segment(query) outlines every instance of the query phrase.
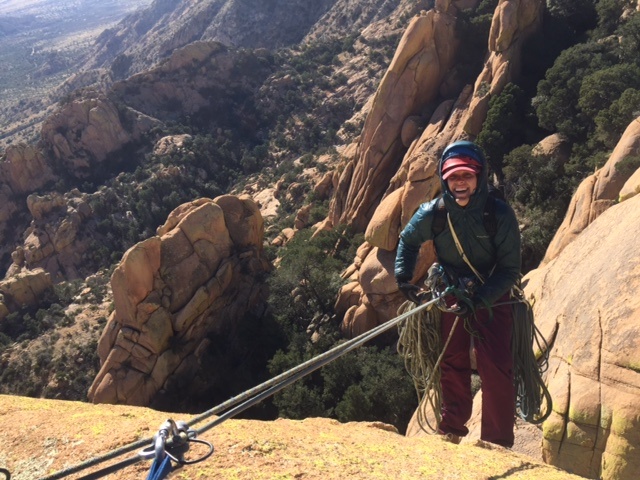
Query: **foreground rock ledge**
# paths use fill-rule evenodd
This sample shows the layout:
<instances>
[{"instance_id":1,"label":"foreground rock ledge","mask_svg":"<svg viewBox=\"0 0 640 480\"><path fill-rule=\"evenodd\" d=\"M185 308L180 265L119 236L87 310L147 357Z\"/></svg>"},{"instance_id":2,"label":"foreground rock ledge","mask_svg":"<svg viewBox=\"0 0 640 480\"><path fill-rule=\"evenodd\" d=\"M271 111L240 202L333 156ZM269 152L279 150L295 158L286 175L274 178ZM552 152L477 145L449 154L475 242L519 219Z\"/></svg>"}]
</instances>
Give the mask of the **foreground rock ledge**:
<instances>
[{"instance_id":1,"label":"foreground rock ledge","mask_svg":"<svg viewBox=\"0 0 640 480\"><path fill-rule=\"evenodd\" d=\"M214 443L216 453L203 463L184 467L171 477L183 479L368 479L481 479L494 478L564 480L581 478L501 448L490 449L475 445L452 445L436 437L410 438L395 433L393 427L380 423L354 423L342 424L334 420L315 418L301 421L281 420L270 422L247 420L230 420L204 433L201 438ZM13 480L29 480L40 478L141 439L150 438L167 418L189 421L189 416L154 411L147 408L37 399L0 395L0 433L3 443L0 453L0 466L11 470ZM106 478L126 480L145 478L150 462L141 462ZM115 460L122 461L133 455L127 454Z\"/></svg>"}]
</instances>

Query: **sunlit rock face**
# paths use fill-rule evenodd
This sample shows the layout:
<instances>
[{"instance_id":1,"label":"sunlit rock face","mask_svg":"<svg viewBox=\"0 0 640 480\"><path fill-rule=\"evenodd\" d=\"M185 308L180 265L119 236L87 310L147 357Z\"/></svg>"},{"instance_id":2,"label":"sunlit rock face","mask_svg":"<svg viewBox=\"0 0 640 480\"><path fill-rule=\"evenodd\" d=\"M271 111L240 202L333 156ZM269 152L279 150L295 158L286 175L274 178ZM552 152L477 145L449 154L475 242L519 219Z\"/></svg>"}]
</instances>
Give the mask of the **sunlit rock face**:
<instances>
[{"instance_id":1,"label":"sunlit rock face","mask_svg":"<svg viewBox=\"0 0 640 480\"><path fill-rule=\"evenodd\" d=\"M102 366L89 391L89 399L96 403L122 403L134 405L149 405L158 393L175 394L175 389L198 372L200 358L210 343L207 334L230 331L247 311L260 305L265 297L263 276L271 268L262 251L263 223L258 207L248 196L239 197L227 195L212 200L202 199L180 206L170 214L166 223L158 229L157 235L138 244L127 251L111 278L115 307L100 340L98 348Z\"/></svg>"}]
</instances>

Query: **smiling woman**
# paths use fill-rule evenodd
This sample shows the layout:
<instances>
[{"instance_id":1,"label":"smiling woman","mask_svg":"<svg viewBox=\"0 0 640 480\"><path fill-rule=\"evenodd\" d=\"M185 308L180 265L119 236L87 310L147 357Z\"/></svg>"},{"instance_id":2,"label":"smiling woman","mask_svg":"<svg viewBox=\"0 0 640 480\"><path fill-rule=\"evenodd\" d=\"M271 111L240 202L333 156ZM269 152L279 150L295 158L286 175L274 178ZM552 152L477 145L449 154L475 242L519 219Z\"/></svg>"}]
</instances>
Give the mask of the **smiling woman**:
<instances>
[{"instance_id":1,"label":"smiling woman","mask_svg":"<svg viewBox=\"0 0 640 480\"><path fill-rule=\"evenodd\" d=\"M459 206L466 206L468 203L472 194L476 191L477 185L477 177L475 174L468 172L457 173L450 176L447 180L447 183L449 188Z\"/></svg>"},{"instance_id":2,"label":"smiling woman","mask_svg":"<svg viewBox=\"0 0 640 480\"><path fill-rule=\"evenodd\" d=\"M475 192L477 188L478 180L477 176L480 172L482 167L478 161L470 157L461 156L447 159L444 163L442 169L442 179L446 181L449 189L453 195L458 205L465 207L469 202L470 198Z\"/></svg>"}]
</instances>

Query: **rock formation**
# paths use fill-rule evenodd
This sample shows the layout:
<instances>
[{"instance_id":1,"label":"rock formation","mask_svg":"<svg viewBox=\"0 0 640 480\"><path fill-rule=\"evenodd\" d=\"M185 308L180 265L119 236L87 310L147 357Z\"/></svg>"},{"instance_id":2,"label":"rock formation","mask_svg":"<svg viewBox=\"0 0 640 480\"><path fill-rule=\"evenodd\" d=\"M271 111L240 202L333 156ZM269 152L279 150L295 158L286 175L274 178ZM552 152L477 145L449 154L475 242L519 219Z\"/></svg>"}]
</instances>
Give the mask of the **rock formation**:
<instances>
[{"instance_id":1,"label":"rock formation","mask_svg":"<svg viewBox=\"0 0 640 480\"><path fill-rule=\"evenodd\" d=\"M110 155L126 145L139 140L142 134L158 124L156 120L125 107L119 110L115 103L102 95L92 97L82 97L72 100L46 119L42 128L42 137L46 147L58 162L64 165L68 172L79 178L87 177L96 165L107 160Z\"/></svg>"},{"instance_id":2,"label":"rock formation","mask_svg":"<svg viewBox=\"0 0 640 480\"><path fill-rule=\"evenodd\" d=\"M0 321L12 312L28 306L37 306L41 297L46 291L51 289L53 284L50 275L42 269L35 269L31 271L25 271L0 282Z\"/></svg>"},{"instance_id":3,"label":"rock formation","mask_svg":"<svg viewBox=\"0 0 640 480\"><path fill-rule=\"evenodd\" d=\"M301 0L287 0L274 3L266 2L248 3L236 0L206 0L193 3L189 1L155 2L148 8L130 15L115 27L104 32L96 41L96 50L85 68L108 67L113 61L116 77L122 78L149 68L175 51L195 41L214 41L223 43L228 46L275 48L299 42L313 25L333 4L336 0L319 0L312 2Z\"/></svg>"},{"instance_id":4,"label":"rock formation","mask_svg":"<svg viewBox=\"0 0 640 480\"><path fill-rule=\"evenodd\" d=\"M616 479L635 479L640 468L639 456L632 453L640 448L640 406L637 400L640 395L640 377L639 373L640 345L637 333L637 319L640 314L640 301L637 292L640 287L640 251L637 239L640 235L640 198L635 196L617 205L611 206L545 264L525 277L526 294L533 299L536 322L551 346L549 368L546 380L553 398L553 414L543 425L544 440L543 454L546 461L569 471L589 478Z\"/></svg>"},{"instance_id":5,"label":"rock formation","mask_svg":"<svg viewBox=\"0 0 640 480\"><path fill-rule=\"evenodd\" d=\"M366 231L365 238L372 248L344 275L359 285L346 285L341 291L337 305L351 305L345 314L341 329L346 335L354 335L393 317L402 300L397 290L393 276L393 261L398 235L420 204L438 195L440 183L436 173L438 156L448 143L464 138L474 138L479 132L487 112L489 100L517 75L522 42L540 25L543 4L537 0L503 0L498 6L491 27L488 56L475 85L464 87L456 99L445 100L435 107L420 136L412 141L401 162L403 151L402 129L407 121L414 123L416 114L424 113L428 103L447 90L446 71L456 52L452 48L457 42L454 28L455 2L437 2L435 8L413 19L400 44L394 60L381 84L366 122L361 139L359 156L344 168L325 224L334 225L345 223ZM420 278L434 259L433 247L427 243L423 246L414 279ZM413 83L414 75L423 75L422 81Z\"/></svg>"},{"instance_id":6,"label":"rock formation","mask_svg":"<svg viewBox=\"0 0 640 480\"><path fill-rule=\"evenodd\" d=\"M452 68L455 57L457 42L455 35L455 17L444 8L442 13L435 9L414 18L409 25L375 96L371 110L366 120L360 141L358 158L351 168L347 167L341 177L328 219L332 225L351 224L359 231L363 231L371 218L406 150L401 139L402 128L406 119L422 113L429 103L437 97L439 87L447 72Z\"/></svg>"},{"instance_id":7,"label":"rock formation","mask_svg":"<svg viewBox=\"0 0 640 480\"><path fill-rule=\"evenodd\" d=\"M65 279L76 279L82 277L81 266L85 260L83 254L90 248L90 240L81 232L87 220L91 218L93 213L88 201L88 195L73 190L65 194L53 193L41 195L32 194L27 197L27 207L33 219L31 224L23 234L23 243L14 250L11 256L13 262L7 272L7 277L25 270L41 268L51 275L56 282Z\"/></svg>"},{"instance_id":8,"label":"rock formation","mask_svg":"<svg viewBox=\"0 0 640 480\"><path fill-rule=\"evenodd\" d=\"M48 164L44 154L36 147L23 144L9 146L0 159L0 257L7 260L15 247L15 239L22 233L19 221L27 216L27 210L24 199L28 194L43 188L55 181L56 177Z\"/></svg>"},{"instance_id":9,"label":"rock formation","mask_svg":"<svg viewBox=\"0 0 640 480\"><path fill-rule=\"evenodd\" d=\"M214 199L200 199L176 208L154 236L128 249L111 279L115 308L102 335L98 348L102 366L89 392L89 399L96 403L124 403L134 405L149 405L159 392L175 393L176 385L182 385L197 372L199 359L209 344L208 334L230 331L244 314L264 300L263 284L259 277L271 268L262 253L263 221L257 206L248 196L237 197L228 195Z\"/></svg>"},{"instance_id":10,"label":"rock formation","mask_svg":"<svg viewBox=\"0 0 640 480\"><path fill-rule=\"evenodd\" d=\"M548 248L542 263L544 264L552 260L590 224L601 214L617 202L630 197L637 193L638 177L637 171L634 180L630 178L634 172L628 169L618 169L617 165L626 158L640 155L640 118L636 118L626 129L605 165L582 182L572 199L563 222L554 237ZM627 180L630 184L625 187Z\"/></svg>"},{"instance_id":11,"label":"rock formation","mask_svg":"<svg viewBox=\"0 0 640 480\"><path fill-rule=\"evenodd\" d=\"M7 147L4 157L0 163L0 177L11 189L13 193L19 195L32 192L41 188L48 182L54 180L54 175L44 156L37 148L23 144Z\"/></svg>"}]
</instances>

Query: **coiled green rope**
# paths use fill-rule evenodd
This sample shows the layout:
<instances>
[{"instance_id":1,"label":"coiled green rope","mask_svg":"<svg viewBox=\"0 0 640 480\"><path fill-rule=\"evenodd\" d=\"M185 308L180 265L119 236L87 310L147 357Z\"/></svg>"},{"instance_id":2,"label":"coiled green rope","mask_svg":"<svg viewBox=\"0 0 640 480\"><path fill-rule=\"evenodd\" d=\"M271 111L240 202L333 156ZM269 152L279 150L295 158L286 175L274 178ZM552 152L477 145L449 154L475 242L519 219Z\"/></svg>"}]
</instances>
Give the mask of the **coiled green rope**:
<instances>
[{"instance_id":1,"label":"coiled green rope","mask_svg":"<svg viewBox=\"0 0 640 480\"><path fill-rule=\"evenodd\" d=\"M516 393L516 414L528 423L540 424L550 416L552 409L552 399L542 375L547 371L548 363L549 347L534 322L532 306L526 299L523 292L518 288L514 288L513 294L515 302L513 306L513 326L512 343L514 382Z\"/></svg>"}]
</instances>

